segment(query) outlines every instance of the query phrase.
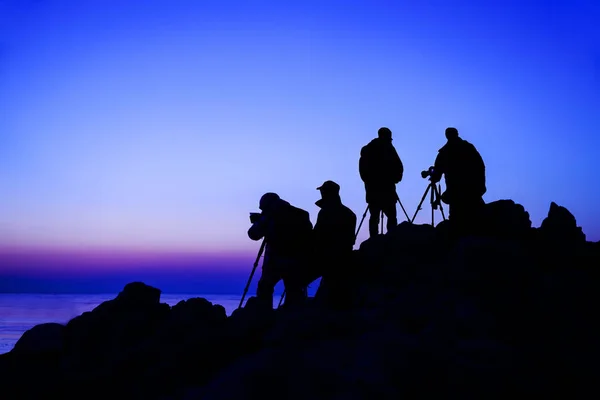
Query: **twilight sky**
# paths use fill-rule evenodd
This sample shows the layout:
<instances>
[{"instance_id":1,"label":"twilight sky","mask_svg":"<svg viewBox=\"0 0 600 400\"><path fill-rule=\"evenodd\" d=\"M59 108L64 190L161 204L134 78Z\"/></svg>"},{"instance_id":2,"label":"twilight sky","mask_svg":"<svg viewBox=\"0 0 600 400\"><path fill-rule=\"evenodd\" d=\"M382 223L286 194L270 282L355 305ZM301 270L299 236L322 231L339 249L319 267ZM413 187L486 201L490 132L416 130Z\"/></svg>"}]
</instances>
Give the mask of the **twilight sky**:
<instances>
[{"instance_id":1,"label":"twilight sky","mask_svg":"<svg viewBox=\"0 0 600 400\"><path fill-rule=\"evenodd\" d=\"M141 277L148 272L148 256L155 261L151 270L171 277L182 269L202 275L238 273L234 291L241 290L260 244L247 239L248 212L257 210L260 195L273 190L293 204L309 211L314 224L317 214L318 185L329 178L341 184L342 200L361 218L365 208L364 189L358 173L358 153L382 125L390 128L406 170L398 192L411 217L427 185L418 173L431 165L444 141L444 128L453 126L482 153L487 169L487 202L508 197L524 205L538 227L553 201L570 209L590 240L600 240L600 193L595 176L600 136L600 4L596 1L369 1L292 0L281 1L101 0L0 0L0 290L38 290L21 282L28 276L46 290L61 290L59 278L78 274L90 279L119 270ZM429 214L425 208L416 220L426 224ZM369 235L365 225L358 243ZM180 265L169 273L164 264ZM163 289L160 278L149 279Z\"/></svg>"}]
</instances>

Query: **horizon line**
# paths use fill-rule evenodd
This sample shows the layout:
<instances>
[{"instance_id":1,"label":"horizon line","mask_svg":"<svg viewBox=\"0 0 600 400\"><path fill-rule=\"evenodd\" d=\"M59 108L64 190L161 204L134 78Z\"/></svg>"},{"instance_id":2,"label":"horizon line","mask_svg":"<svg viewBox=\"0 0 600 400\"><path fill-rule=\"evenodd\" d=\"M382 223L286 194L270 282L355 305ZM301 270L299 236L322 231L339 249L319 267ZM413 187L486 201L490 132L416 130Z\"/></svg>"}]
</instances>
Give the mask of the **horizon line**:
<instances>
[{"instance_id":1,"label":"horizon line","mask_svg":"<svg viewBox=\"0 0 600 400\"><path fill-rule=\"evenodd\" d=\"M14 244L0 244L0 255L30 255L34 254L45 255L82 255L86 256L93 255L108 256L106 255L125 256L157 256L161 257L182 256L188 257L203 256L246 256L258 251L259 245L256 250L242 248L228 249L200 249L196 250L188 249L166 248L149 248L131 247L129 248L113 246L61 246Z\"/></svg>"},{"instance_id":2,"label":"horizon line","mask_svg":"<svg viewBox=\"0 0 600 400\"><path fill-rule=\"evenodd\" d=\"M112 295L116 296L123 290L121 289L117 292L16 292L0 291L0 295L7 294L37 295L92 295ZM201 293L181 292L164 292L159 288L155 288L161 290L161 295L190 295L195 296L200 295L223 296L242 296L238 293L213 293L205 292ZM155 286L149 285L153 287Z\"/></svg>"}]
</instances>

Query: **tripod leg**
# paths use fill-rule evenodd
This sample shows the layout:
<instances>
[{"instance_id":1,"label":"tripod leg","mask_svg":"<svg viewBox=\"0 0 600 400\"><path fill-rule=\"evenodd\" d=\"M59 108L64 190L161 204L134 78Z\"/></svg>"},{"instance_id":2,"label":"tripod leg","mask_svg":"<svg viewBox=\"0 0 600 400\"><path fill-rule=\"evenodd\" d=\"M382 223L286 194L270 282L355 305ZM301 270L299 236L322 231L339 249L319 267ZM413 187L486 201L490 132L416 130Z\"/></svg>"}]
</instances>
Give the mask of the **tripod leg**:
<instances>
[{"instance_id":1,"label":"tripod leg","mask_svg":"<svg viewBox=\"0 0 600 400\"><path fill-rule=\"evenodd\" d=\"M430 189L430 186L428 186L415 212L412 219L411 218L410 222L413 223L419 210L421 210L422 205Z\"/></svg>"},{"instance_id":2,"label":"tripod leg","mask_svg":"<svg viewBox=\"0 0 600 400\"><path fill-rule=\"evenodd\" d=\"M357 237L361 227L363 223L368 211L369 211L369 205L367 205L367 206L361 220L357 230L355 234L355 241Z\"/></svg>"},{"instance_id":3,"label":"tripod leg","mask_svg":"<svg viewBox=\"0 0 600 400\"><path fill-rule=\"evenodd\" d=\"M441 201L441 197L439 186L436 185L435 188L437 193L438 199L440 199L438 202L443 219L445 222L446 218L445 215Z\"/></svg>"},{"instance_id":4,"label":"tripod leg","mask_svg":"<svg viewBox=\"0 0 600 400\"><path fill-rule=\"evenodd\" d=\"M435 222L435 213L434 215L435 207L434 209L435 200L436 188L434 184L433 183L429 184L433 186L430 193L431 213L431 222L433 228L435 225L434 220Z\"/></svg>"},{"instance_id":5,"label":"tripod leg","mask_svg":"<svg viewBox=\"0 0 600 400\"><path fill-rule=\"evenodd\" d=\"M260 248L252 270L246 286L245 288L240 302L238 308L242 307L243 303L244 300L252 280L254 274L259 263L261 257L265 248L266 242L267 241L263 239L263 241Z\"/></svg>"},{"instance_id":6,"label":"tripod leg","mask_svg":"<svg viewBox=\"0 0 600 400\"><path fill-rule=\"evenodd\" d=\"M412 223L412 222L409 216L400 200L398 195L396 195L397 201L400 205L407 219L407 221Z\"/></svg>"}]
</instances>

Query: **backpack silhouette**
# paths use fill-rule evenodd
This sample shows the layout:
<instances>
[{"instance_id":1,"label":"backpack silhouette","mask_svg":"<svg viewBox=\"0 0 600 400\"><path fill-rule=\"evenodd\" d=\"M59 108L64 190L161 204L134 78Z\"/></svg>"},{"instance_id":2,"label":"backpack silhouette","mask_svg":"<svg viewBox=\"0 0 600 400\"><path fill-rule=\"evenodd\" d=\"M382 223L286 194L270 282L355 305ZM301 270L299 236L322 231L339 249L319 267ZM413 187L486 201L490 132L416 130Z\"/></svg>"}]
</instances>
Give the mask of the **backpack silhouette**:
<instances>
[{"instance_id":1,"label":"backpack silhouette","mask_svg":"<svg viewBox=\"0 0 600 400\"><path fill-rule=\"evenodd\" d=\"M375 138L361 149L359 163L359 174L364 183L372 184L383 183L381 184L392 183L397 184L402 180L404 170L403 165L393 145L378 138Z\"/></svg>"},{"instance_id":2,"label":"backpack silhouette","mask_svg":"<svg viewBox=\"0 0 600 400\"><path fill-rule=\"evenodd\" d=\"M286 254L303 254L311 244L313 227L311 222L309 212L291 205L288 205L280 211L283 214L274 219L276 236L271 241L277 241L276 245L278 249Z\"/></svg>"},{"instance_id":3,"label":"backpack silhouette","mask_svg":"<svg viewBox=\"0 0 600 400\"><path fill-rule=\"evenodd\" d=\"M485 164L480 154L473 144L459 137L456 141L447 144L439 150L439 160L446 177L446 183L448 188L452 188L482 196L486 193Z\"/></svg>"}]
</instances>

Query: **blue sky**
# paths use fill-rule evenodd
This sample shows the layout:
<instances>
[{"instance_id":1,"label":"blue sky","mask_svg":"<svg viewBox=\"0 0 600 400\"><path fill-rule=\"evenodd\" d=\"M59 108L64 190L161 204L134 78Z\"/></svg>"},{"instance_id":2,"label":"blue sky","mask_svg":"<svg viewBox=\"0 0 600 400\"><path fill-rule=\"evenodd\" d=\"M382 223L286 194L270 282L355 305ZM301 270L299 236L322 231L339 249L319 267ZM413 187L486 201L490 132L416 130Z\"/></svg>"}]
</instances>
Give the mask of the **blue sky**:
<instances>
[{"instance_id":1,"label":"blue sky","mask_svg":"<svg viewBox=\"0 0 600 400\"><path fill-rule=\"evenodd\" d=\"M251 260L259 244L247 239L248 212L257 210L259 196L271 190L317 217L318 185L328 178L340 183L342 199L360 218L365 208L363 185L357 173L360 148L374 137L379 127L388 126L405 167L405 178L397 188L401 199L411 216L427 184L418 173L431 165L444 141L444 128L453 126L479 149L487 165L487 202L508 198L523 204L538 227L553 201L570 209L590 240L600 240L600 190L595 182L596 156L600 143L600 6L594 1L260 1L0 1L0 245L45 248L222 253L247 251ZM424 209L416 221L426 223L429 215ZM358 241L368 237L365 226Z\"/></svg>"}]
</instances>

